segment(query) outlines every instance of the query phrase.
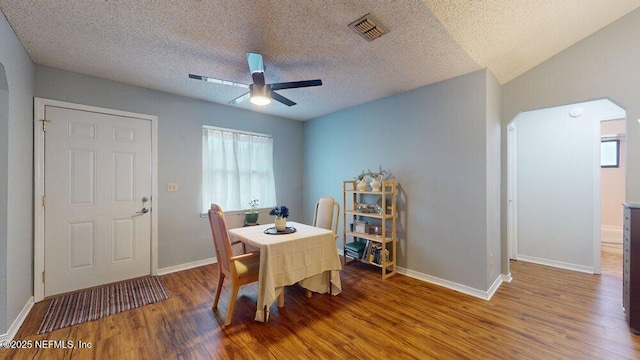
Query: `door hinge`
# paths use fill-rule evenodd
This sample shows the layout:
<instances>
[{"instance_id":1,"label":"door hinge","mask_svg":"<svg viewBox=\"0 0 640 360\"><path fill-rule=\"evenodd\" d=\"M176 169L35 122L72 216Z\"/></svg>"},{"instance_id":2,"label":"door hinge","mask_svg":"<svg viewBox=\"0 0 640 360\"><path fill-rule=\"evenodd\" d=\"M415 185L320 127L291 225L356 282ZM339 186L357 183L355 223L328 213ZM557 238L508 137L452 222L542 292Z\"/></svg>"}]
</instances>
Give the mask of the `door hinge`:
<instances>
[{"instance_id":1,"label":"door hinge","mask_svg":"<svg viewBox=\"0 0 640 360\"><path fill-rule=\"evenodd\" d=\"M42 196L42 207L46 207L46 202L47 204L46 197L46 196Z\"/></svg>"},{"instance_id":2,"label":"door hinge","mask_svg":"<svg viewBox=\"0 0 640 360\"><path fill-rule=\"evenodd\" d=\"M43 270L42 275L42 280L43 284L45 281L46 275L45 277L45 273Z\"/></svg>"},{"instance_id":3,"label":"door hinge","mask_svg":"<svg viewBox=\"0 0 640 360\"><path fill-rule=\"evenodd\" d=\"M51 121L49 120L43 120L45 119L39 121L43 122L42 123L42 131L46 133L47 123Z\"/></svg>"}]
</instances>

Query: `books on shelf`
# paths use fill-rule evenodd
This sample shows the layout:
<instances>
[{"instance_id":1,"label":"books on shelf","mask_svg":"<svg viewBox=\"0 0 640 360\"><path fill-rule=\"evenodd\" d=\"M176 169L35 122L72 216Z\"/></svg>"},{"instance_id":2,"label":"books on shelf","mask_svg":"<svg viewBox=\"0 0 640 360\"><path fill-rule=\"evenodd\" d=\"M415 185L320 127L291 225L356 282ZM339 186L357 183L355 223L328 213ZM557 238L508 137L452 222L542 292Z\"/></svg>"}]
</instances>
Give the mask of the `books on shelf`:
<instances>
[{"instance_id":1,"label":"books on shelf","mask_svg":"<svg viewBox=\"0 0 640 360\"><path fill-rule=\"evenodd\" d=\"M367 262L378 264L382 264L383 257L387 263L389 260L389 253L387 249L384 249L382 244L369 240L367 240L365 247L360 259Z\"/></svg>"},{"instance_id":2,"label":"books on shelf","mask_svg":"<svg viewBox=\"0 0 640 360\"><path fill-rule=\"evenodd\" d=\"M365 249L366 245L366 242L362 241L353 241L355 242L347 243L345 245L345 255L350 257L353 258L361 258Z\"/></svg>"},{"instance_id":3,"label":"books on shelf","mask_svg":"<svg viewBox=\"0 0 640 360\"><path fill-rule=\"evenodd\" d=\"M356 241L349 243L345 244L345 248L350 249L357 251L361 251L365 248L366 244L366 242L364 241Z\"/></svg>"}]
</instances>

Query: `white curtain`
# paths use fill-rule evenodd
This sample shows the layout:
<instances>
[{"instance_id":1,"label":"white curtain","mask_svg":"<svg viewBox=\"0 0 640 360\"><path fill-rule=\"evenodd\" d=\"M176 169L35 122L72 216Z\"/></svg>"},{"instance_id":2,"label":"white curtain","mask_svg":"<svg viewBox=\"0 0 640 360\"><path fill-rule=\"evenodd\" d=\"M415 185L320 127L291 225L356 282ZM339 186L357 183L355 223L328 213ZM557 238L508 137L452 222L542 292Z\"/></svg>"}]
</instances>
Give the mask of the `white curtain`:
<instances>
[{"instance_id":1,"label":"white curtain","mask_svg":"<svg viewBox=\"0 0 640 360\"><path fill-rule=\"evenodd\" d=\"M259 207L271 207L276 205L275 188L273 169L273 141L272 137L223 130L204 127L203 132L203 158L202 199L203 213L208 211L212 202L221 206L224 211L231 211L249 208L249 202L255 198L259 199Z\"/></svg>"}]
</instances>

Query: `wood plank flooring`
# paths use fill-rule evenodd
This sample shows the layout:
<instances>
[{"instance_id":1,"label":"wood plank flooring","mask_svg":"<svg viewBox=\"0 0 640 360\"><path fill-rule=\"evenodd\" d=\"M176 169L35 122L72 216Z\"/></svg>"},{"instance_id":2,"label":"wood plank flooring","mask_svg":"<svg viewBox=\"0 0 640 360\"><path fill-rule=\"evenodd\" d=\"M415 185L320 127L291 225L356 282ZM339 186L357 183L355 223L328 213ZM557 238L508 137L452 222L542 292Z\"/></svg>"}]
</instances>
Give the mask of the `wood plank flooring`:
<instances>
[{"instance_id":1,"label":"wood plank flooring","mask_svg":"<svg viewBox=\"0 0 640 360\"><path fill-rule=\"evenodd\" d=\"M337 296L317 295L308 299L298 286L287 287L285 308L272 307L270 321L266 324L254 322L256 285L245 286L241 291L232 324L226 330L220 326L226 313L229 286L225 286L218 316L211 309L217 276L217 264L162 276L171 295L171 299L95 321L41 335L35 335L50 300L36 304L17 335L16 340L58 340L91 343L91 349L0 349L0 358L25 359L361 359L640 359L640 337L629 332L621 306L621 255L603 252L603 275L591 275L556 269L529 263L514 261L510 264L514 281L502 285L491 301L486 301L400 275L380 282L378 268L361 264L347 265L342 273L343 293Z\"/></svg>"}]
</instances>

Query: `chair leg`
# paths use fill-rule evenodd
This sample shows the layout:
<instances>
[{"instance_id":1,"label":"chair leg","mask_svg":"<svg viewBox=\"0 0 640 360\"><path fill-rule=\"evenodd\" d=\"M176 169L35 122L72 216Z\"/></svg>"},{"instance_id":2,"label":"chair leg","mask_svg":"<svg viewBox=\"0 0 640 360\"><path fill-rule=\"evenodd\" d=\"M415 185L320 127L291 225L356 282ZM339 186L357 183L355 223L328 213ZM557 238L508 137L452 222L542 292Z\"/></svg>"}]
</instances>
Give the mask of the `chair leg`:
<instances>
[{"instance_id":1,"label":"chair leg","mask_svg":"<svg viewBox=\"0 0 640 360\"><path fill-rule=\"evenodd\" d=\"M213 309L217 308L217 306L221 292L225 276L222 272L219 272L219 276L218 283L214 299L214 302L212 307Z\"/></svg>"},{"instance_id":2,"label":"chair leg","mask_svg":"<svg viewBox=\"0 0 640 360\"><path fill-rule=\"evenodd\" d=\"M285 301L284 297L285 287L283 287L281 292L278 297L278 307L280 308L284 307L284 301Z\"/></svg>"},{"instance_id":3,"label":"chair leg","mask_svg":"<svg viewBox=\"0 0 640 360\"><path fill-rule=\"evenodd\" d=\"M236 302L239 289L239 287L234 281L233 287L230 298L226 318L224 325L225 327L229 325L231 321L233 314L234 309Z\"/></svg>"}]
</instances>

